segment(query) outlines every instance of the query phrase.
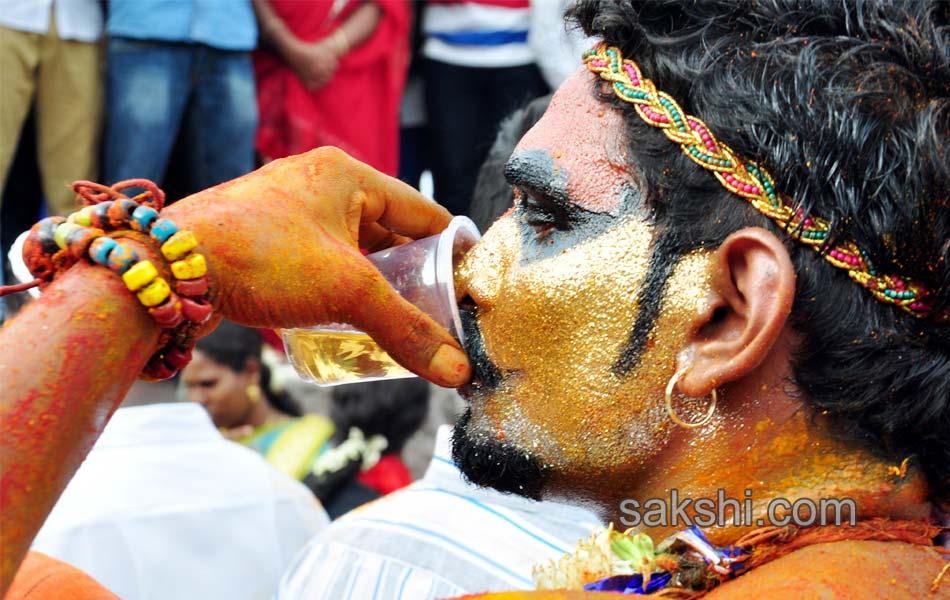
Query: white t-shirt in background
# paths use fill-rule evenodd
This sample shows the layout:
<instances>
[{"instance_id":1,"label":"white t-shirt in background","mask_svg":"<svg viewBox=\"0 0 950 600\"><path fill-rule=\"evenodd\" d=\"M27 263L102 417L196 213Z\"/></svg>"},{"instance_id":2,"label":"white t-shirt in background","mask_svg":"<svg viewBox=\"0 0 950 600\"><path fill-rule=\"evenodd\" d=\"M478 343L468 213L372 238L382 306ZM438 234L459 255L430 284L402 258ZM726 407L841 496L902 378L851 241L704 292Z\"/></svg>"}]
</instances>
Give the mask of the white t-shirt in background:
<instances>
[{"instance_id":1,"label":"white t-shirt in background","mask_svg":"<svg viewBox=\"0 0 950 600\"><path fill-rule=\"evenodd\" d=\"M330 523L325 512L306 487L274 469L257 453L222 437L203 408L193 403L165 403L119 409L55 506L33 543L33 548L80 568L125 600L166 599L235 600L270 599L286 567L306 541Z\"/></svg>"}]
</instances>

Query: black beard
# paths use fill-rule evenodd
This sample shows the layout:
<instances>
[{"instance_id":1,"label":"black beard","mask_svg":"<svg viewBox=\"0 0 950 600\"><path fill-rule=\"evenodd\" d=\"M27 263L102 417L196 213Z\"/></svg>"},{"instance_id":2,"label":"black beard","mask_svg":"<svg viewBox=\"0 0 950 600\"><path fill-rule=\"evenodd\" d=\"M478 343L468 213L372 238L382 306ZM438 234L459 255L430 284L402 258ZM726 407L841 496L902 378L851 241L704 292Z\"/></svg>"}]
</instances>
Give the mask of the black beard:
<instances>
[{"instance_id":1,"label":"black beard","mask_svg":"<svg viewBox=\"0 0 950 600\"><path fill-rule=\"evenodd\" d=\"M546 471L535 457L529 455L523 450L506 443L489 438L474 440L469 429L469 422L471 418L471 408L467 408L455 425L452 440L452 457L468 481L478 486L489 487L504 493L520 495L535 500L541 500L541 492L546 479Z\"/></svg>"},{"instance_id":2,"label":"black beard","mask_svg":"<svg viewBox=\"0 0 950 600\"><path fill-rule=\"evenodd\" d=\"M484 345L484 341L477 320L476 311L463 309L460 312L460 318L465 337L464 349L468 356L472 367L472 380L460 390L467 397L475 393L483 393L496 389L501 382L503 377L501 372L488 356Z\"/></svg>"}]
</instances>

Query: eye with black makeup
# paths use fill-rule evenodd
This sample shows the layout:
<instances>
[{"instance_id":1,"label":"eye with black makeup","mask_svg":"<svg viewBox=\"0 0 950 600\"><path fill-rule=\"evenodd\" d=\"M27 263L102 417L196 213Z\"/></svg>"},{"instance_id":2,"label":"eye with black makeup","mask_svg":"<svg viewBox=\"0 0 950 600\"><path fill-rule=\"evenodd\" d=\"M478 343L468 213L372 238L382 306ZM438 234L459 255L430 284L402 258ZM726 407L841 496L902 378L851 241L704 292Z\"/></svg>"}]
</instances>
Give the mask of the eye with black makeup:
<instances>
[{"instance_id":1,"label":"eye with black makeup","mask_svg":"<svg viewBox=\"0 0 950 600\"><path fill-rule=\"evenodd\" d=\"M516 186L514 190L515 203L522 222L534 229L538 241L545 238L555 230L566 231L571 229L571 214L561 203L545 195Z\"/></svg>"}]
</instances>

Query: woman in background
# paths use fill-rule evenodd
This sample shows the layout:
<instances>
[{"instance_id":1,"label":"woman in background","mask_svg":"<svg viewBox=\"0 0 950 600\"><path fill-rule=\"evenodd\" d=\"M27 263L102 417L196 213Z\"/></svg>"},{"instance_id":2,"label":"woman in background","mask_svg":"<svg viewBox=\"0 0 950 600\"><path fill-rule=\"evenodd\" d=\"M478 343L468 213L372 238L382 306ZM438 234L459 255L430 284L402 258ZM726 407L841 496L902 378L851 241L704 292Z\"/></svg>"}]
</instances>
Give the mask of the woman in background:
<instances>
[{"instance_id":1,"label":"woman in background","mask_svg":"<svg viewBox=\"0 0 950 600\"><path fill-rule=\"evenodd\" d=\"M223 321L214 332L197 342L191 363L182 371L182 381L189 400L203 405L225 436L257 450L276 468L299 480L306 478L316 456L333 434L334 428L328 417L312 414L304 415L298 405L286 393L271 390L270 370L262 360L262 337L259 330L243 327L228 321Z\"/></svg>"},{"instance_id":2,"label":"woman in background","mask_svg":"<svg viewBox=\"0 0 950 600\"><path fill-rule=\"evenodd\" d=\"M262 45L255 58L260 121L256 146L264 161L304 152L319 146L332 145L390 175L395 175L398 167L399 108L409 57L409 4L399 0L338 0L322 2L303 2L291 0L254 0Z\"/></svg>"}]
</instances>

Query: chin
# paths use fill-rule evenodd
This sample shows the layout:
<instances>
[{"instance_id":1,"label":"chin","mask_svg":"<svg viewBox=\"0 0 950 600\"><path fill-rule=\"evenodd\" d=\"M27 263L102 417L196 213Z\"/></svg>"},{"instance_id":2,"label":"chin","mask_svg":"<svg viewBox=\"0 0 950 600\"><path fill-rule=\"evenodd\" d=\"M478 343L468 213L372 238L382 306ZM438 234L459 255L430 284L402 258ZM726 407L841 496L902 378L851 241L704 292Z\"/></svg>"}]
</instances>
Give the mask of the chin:
<instances>
[{"instance_id":1,"label":"chin","mask_svg":"<svg viewBox=\"0 0 950 600\"><path fill-rule=\"evenodd\" d=\"M492 488L503 493L520 495L535 500L541 499L548 473L539 460L527 451L510 443L499 440L496 434L483 427L477 427L473 422L471 405L469 406L455 424L452 441L452 458L467 479L475 485Z\"/></svg>"}]
</instances>

